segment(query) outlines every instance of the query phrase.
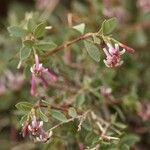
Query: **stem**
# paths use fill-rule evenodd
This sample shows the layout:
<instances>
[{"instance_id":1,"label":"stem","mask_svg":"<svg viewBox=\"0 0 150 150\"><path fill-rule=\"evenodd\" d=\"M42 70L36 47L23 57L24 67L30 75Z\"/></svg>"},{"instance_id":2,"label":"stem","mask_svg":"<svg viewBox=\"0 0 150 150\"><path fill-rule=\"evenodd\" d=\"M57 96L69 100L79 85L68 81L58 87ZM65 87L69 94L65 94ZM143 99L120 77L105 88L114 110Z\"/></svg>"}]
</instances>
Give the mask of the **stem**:
<instances>
[{"instance_id":1,"label":"stem","mask_svg":"<svg viewBox=\"0 0 150 150\"><path fill-rule=\"evenodd\" d=\"M47 57L54 54L63 49L72 45L73 44L78 42L92 37L93 35L94 34L96 33L86 33L88 34L85 34L79 37L65 43L64 43L61 45L46 53L41 56L43 57Z\"/></svg>"},{"instance_id":2,"label":"stem","mask_svg":"<svg viewBox=\"0 0 150 150\"><path fill-rule=\"evenodd\" d=\"M76 116L78 117L71 118L64 122L62 122L54 126L47 131L52 131L62 125L73 121L76 119L79 119L84 117L88 115L87 114L91 111L90 110L86 111L84 114L80 115Z\"/></svg>"}]
</instances>

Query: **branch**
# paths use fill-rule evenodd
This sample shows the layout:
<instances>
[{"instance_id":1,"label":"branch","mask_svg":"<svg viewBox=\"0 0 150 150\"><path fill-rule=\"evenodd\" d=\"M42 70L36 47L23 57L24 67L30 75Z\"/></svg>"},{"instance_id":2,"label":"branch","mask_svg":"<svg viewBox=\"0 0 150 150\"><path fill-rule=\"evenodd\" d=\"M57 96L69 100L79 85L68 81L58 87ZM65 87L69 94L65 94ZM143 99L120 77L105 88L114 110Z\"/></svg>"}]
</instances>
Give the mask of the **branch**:
<instances>
[{"instance_id":1,"label":"branch","mask_svg":"<svg viewBox=\"0 0 150 150\"><path fill-rule=\"evenodd\" d=\"M88 33L86 34L85 34L79 37L65 43L64 43L61 45L46 53L41 56L43 57L47 57L54 54L63 49L70 46L75 43L86 39L91 38L93 34L96 34L94 33Z\"/></svg>"}]
</instances>

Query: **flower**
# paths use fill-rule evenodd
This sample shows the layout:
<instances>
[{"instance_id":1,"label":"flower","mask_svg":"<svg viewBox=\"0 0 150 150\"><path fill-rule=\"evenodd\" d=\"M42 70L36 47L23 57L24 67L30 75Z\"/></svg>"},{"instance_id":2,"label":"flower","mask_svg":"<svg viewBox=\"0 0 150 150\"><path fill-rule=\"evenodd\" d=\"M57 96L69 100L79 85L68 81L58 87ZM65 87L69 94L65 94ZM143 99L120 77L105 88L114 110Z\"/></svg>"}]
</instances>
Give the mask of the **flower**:
<instances>
[{"instance_id":1,"label":"flower","mask_svg":"<svg viewBox=\"0 0 150 150\"><path fill-rule=\"evenodd\" d=\"M112 67L110 68L115 67L117 67L123 64L123 60L121 59L121 55L125 53L126 51L130 53L133 53L134 51L135 50L130 47L128 47L128 46L121 43L115 44L115 47L111 46L113 45L109 43L105 44L107 45L107 48L103 48L103 50L106 55L106 59L104 59L104 62L107 67ZM120 52L119 47L119 45L122 49L123 48Z\"/></svg>"},{"instance_id":2,"label":"flower","mask_svg":"<svg viewBox=\"0 0 150 150\"><path fill-rule=\"evenodd\" d=\"M46 132L43 128L43 121L38 121L36 117L37 116L33 116L32 119L31 124L27 121L21 126L23 126L22 129L22 136L24 137L30 133L35 140L41 142L47 142L50 138L52 135L52 131L48 132L48 131Z\"/></svg>"},{"instance_id":3,"label":"flower","mask_svg":"<svg viewBox=\"0 0 150 150\"><path fill-rule=\"evenodd\" d=\"M39 133L43 126L43 121L37 121L36 117L34 115L32 122L31 121L31 125L28 126L28 129L31 131L32 135L37 135Z\"/></svg>"},{"instance_id":4,"label":"flower","mask_svg":"<svg viewBox=\"0 0 150 150\"><path fill-rule=\"evenodd\" d=\"M115 67L119 66L123 64L123 60L121 59L121 55L125 53L125 49L124 49L121 51L119 51L119 44L115 44L115 47L114 47L109 43L107 43L107 48L103 48L104 53L106 54L106 59L104 59L104 62L107 67Z\"/></svg>"},{"instance_id":5,"label":"flower","mask_svg":"<svg viewBox=\"0 0 150 150\"><path fill-rule=\"evenodd\" d=\"M15 91L19 90L22 86L24 82L25 78L23 74L19 73L12 73L12 72L8 70L5 72L7 80L7 85L11 90Z\"/></svg>"},{"instance_id":6,"label":"flower","mask_svg":"<svg viewBox=\"0 0 150 150\"><path fill-rule=\"evenodd\" d=\"M29 124L30 123L26 122L21 126L23 126L22 129L22 136L24 137L29 133L29 129L28 128Z\"/></svg>"},{"instance_id":7,"label":"flower","mask_svg":"<svg viewBox=\"0 0 150 150\"><path fill-rule=\"evenodd\" d=\"M138 116L142 118L143 122L144 121L150 120L150 103L144 103L140 105L139 104L138 111Z\"/></svg>"},{"instance_id":8,"label":"flower","mask_svg":"<svg viewBox=\"0 0 150 150\"><path fill-rule=\"evenodd\" d=\"M137 6L141 11L145 13L150 12L150 1L148 0L138 0L137 2Z\"/></svg>"},{"instance_id":9,"label":"flower","mask_svg":"<svg viewBox=\"0 0 150 150\"><path fill-rule=\"evenodd\" d=\"M53 72L49 69L48 68L44 68L42 64L38 62L40 61L39 60L38 55L35 55L35 63L31 68L31 70L30 68L32 74L31 85L31 91L30 91L33 96L36 94L36 83L37 79L41 79L40 80L45 88L47 89L49 84L49 81L53 81L53 82L57 80L57 77L54 72Z\"/></svg>"},{"instance_id":10,"label":"flower","mask_svg":"<svg viewBox=\"0 0 150 150\"><path fill-rule=\"evenodd\" d=\"M7 90L6 88L5 81L3 77L1 77L0 80L0 96L5 94Z\"/></svg>"}]
</instances>

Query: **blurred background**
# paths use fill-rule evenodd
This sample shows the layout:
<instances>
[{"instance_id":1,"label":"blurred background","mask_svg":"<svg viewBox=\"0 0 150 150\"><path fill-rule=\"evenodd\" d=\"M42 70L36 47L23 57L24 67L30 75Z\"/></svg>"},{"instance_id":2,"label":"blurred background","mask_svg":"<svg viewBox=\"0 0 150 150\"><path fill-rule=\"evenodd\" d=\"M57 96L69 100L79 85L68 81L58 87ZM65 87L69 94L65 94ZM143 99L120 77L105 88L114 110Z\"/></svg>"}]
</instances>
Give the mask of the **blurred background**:
<instances>
[{"instance_id":1,"label":"blurred background","mask_svg":"<svg viewBox=\"0 0 150 150\"><path fill-rule=\"evenodd\" d=\"M0 150L5 150L9 149L18 150L22 148L25 150L36 149L58 149L66 150L81 149L81 147L77 146L77 142L81 143L74 138L69 140L56 139L55 142L48 144L33 143L28 139L23 139L20 134L21 130L21 126L19 123L18 112L16 111L15 104L21 100L30 101L35 100L29 95L30 81L30 76L23 76L24 69L17 70L17 65L19 61L17 53L20 48L20 40L10 37L7 31L7 26L14 25L23 24L24 18L28 16L32 12L36 12L40 14L41 19L48 18L48 24L54 28L47 35L47 39L52 39L59 45L64 41L79 35L68 28L70 27L83 22L87 25L86 32L96 32L105 18L117 17L119 24L113 35L116 39L126 44L135 49L135 55L124 55L124 63L121 68L113 69L109 69L104 66L102 59L103 59L103 55L100 63L96 63L89 59L84 52L80 56L80 50L83 46L82 43L73 46L71 52L58 54L55 60L49 60L54 70L59 74L64 74L68 80L78 80L77 78L88 76L92 80L93 86L109 87L112 91L112 96L117 100L117 104L109 103L109 98L104 96L105 101L108 101L109 105L105 104L110 114L116 112L119 114L119 120L128 126L125 132L136 134L139 139L138 143L133 146L132 149L137 150L150 150L150 66L150 4L150 0L1 0L0 3ZM61 97L65 93L68 97L69 94L62 91L56 91L55 95L62 94ZM98 110L101 106L92 105L95 102L89 102L89 106L91 105ZM71 62L73 64L68 66L67 61ZM99 94L103 95L102 90Z\"/></svg>"}]
</instances>

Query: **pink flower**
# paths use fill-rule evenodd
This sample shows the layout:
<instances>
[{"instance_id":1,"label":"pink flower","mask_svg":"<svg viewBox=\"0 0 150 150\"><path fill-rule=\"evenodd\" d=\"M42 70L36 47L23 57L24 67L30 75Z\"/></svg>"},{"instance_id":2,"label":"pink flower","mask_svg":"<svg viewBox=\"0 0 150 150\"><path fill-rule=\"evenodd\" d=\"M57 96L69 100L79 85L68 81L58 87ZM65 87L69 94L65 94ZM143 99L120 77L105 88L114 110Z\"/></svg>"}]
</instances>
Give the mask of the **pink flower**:
<instances>
[{"instance_id":1,"label":"pink flower","mask_svg":"<svg viewBox=\"0 0 150 150\"><path fill-rule=\"evenodd\" d=\"M37 135L39 133L43 126L43 121L37 121L36 117L34 115L32 122L31 121L31 125L28 126L29 131L31 131L32 135Z\"/></svg>"},{"instance_id":2,"label":"pink flower","mask_svg":"<svg viewBox=\"0 0 150 150\"><path fill-rule=\"evenodd\" d=\"M145 13L150 12L150 1L148 0L138 0L137 2L137 6L141 11Z\"/></svg>"},{"instance_id":3,"label":"pink flower","mask_svg":"<svg viewBox=\"0 0 150 150\"><path fill-rule=\"evenodd\" d=\"M121 59L121 55L125 53L125 49L124 49L121 51L119 51L119 45L117 44L116 43L114 48L110 43L107 43L107 48L103 48L103 50L106 55L106 59L104 59L104 62L107 67L115 67L119 66L123 64L123 60Z\"/></svg>"},{"instance_id":4,"label":"pink flower","mask_svg":"<svg viewBox=\"0 0 150 150\"><path fill-rule=\"evenodd\" d=\"M23 124L22 131L22 136L25 137L29 132L28 126L29 124L30 123L26 122Z\"/></svg>"},{"instance_id":5,"label":"pink flower","mask_svg":"<svg viewBox=\"0 0 150 150\"><path fill-rule=\"evenodd\" d=\"M5 81L3 77L1 77L0 80L0 96L5 94L7 90L6 88Z\"/></svg>"},{"instance_id":6,"label":"pink flower","mask_svg":"<svg viewBox=\"0 0 150 150\"><path fill-rule=\"evenodd\" d=\"M28 131L30 131L32 136L38 141L43 142L47 142L50 138L52 135L52 131L48 132L46 132L43 128L43 121L38 121L36 117L37 116L33 116L32 120L31 125L28 125ZM24 128L26 128L25 126Z\"/></svg>"},{"instance_id":7,"label":"pink flower","mask_svg":"<svg viewBox=\"0 0 150 150\"><path fill-rule=\"evenodd\" d=\"M138 110L138 114L143 120L144 121L150 120L150 104L149 103L145 103L140 105Z\"/></svg>"},{"instance_id":8,"label":"pink flower","mask_svg":"<svg viewBox=\"0 0 150 150\"><path fill-rule=\"evenodd\" d=\"M119 46L126 50L126 51L130 53L134 53L134 49L124 44L120 43L119 42Z\"/></svg>"},{"instance_id":9,"label":"pink flower","mask_svg":"<svg viewBox=\"0 0 150 150\"><path fill-rule=\"evenodd\" d=\"M128 46L121 43L115 44L115 47L114 47L109 43L107 43L107 48L103 48L103 50L106 55L106 59L104 59L104 62L107 67L115 67L119 66L123 64L123 60L121 59L121 55L125 53L126 51L130 53L133 53L134 51L135 50L130 47L128 47ZM120 52L119 47L119 45L122 49L123 48Z\"/></svg>"},{"instance_id":10,"label":"pink flower","mask_svg":"<svg viewBox=\"0 0 150 150\"><path fill-rule=\"evenodd\" d=\"M25 78L23 74L19 73L17 73L15 74L8 70L9 71L5 71L7 72L5 73L7 78L7 82L8 86L11 90L15 91L19 90L22 86L24 82Z\"/></svg>"},{"instance_id":11,"label":"pink flower","mask_svg":"<svg viewBox=\"0 0 150 150\"><path fill-rule=\"evenodd\" d=\"M42 64L38 62L40 61L39 60L38 55L35 55L35 63L31 68L32 75L31 86L31 91L30 91L33 96L36 94L36 82L39 78L45 88L48 88L49 82L50 81L52 81L53 82L57 80L57 76L49 69L48 68L44 68Z\"/></svg>"}]
</instances>

